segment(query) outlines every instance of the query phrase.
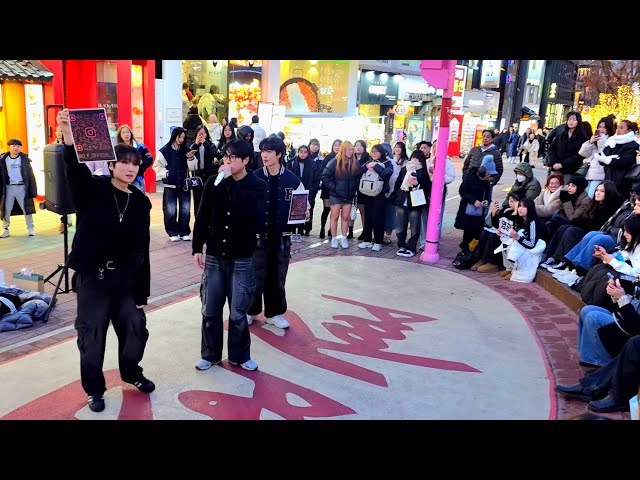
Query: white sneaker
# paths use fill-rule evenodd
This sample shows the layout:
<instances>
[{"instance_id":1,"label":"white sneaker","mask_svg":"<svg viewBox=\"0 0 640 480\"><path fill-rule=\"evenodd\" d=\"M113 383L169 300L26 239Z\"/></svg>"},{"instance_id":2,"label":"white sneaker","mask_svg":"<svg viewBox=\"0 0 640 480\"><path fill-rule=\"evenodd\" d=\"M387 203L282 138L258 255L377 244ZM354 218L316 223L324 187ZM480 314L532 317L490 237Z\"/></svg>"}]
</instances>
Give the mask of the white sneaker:
<instances>
[{"instance_id":1,"label":"white sneaker","mask_svg":"<svg viewBox=\"0 0 640 480\"><path fill-rule=\"evenodd\" d=\"M346 237L344 236L343 235L341 242L341 247L344 249L348 249L350 245Z\"/></svg>"},{"instance_id":2,"label":"white sneaker","mask_svg":"<svg viewBox=\"0 0 640 480\"><path fill-rule=\"evenodd\" d=\"M211 362L205 359L202 359L198 361L198 362L195 366L195 368L202 371L202 370L206 370L210 368L210 367L214 365L218 365L222 362L221 361L215 362Z\"/></svg>"},{"instance_id":3,"label":"white sneaker","mask_svg":"<svg viewBox=\"0 0 640 480\"><path fill-rule=\"evenodd\" d=\"M289 327L289 322L286 320L280 315L277 315L273 317L265 317L266 324L270 324L276 326L276 327L281 329L285 329Z\"/></svg>"},{"instance_id":4,"label":"white sneaker","mask_svg":"<svg viewBox=\"0 0 640 480\"><path fill-rule=\"evenodd\" d=\"M254 371L258 369L258 366L256 362L251 359L249 359L249 360L239 365L244 369L250 371ZM239 364L229 361L230 364L234 365L238 365Z\"/></svg>"},{"instance_id":5,"label":"white sneaker","mask_svg":"<svg viewBox=\"0 0 640 480\"><path fill-rule=\"evenodd\" d=\"M179 236L171 236L170 239L171 242L175 242L180 240L182 238Z\"/></svg>"},{"instance_id":6,"label":"white sneaker","mask_svg":"<svg viewBox=\"0 0 640 480\"><path fill-rule=\"evenodd\" d=\"M555 271L552 276L557 279L573 273L568 267L567 269Z\"/></svg>"},{"instance_id":7,"label":"white sneaker","mask_svg":"<svg viewBox=\"0 0 640 480\"><path fill-rule=\"evenodd\" d=\"M32 228L31 230L28 230L28 236L35 236L35 232Z\"/></svg>"},{"instance_id":8,"label":"white sneaker","mask_svg":"<svg viewBox=\"0 0 640 480\"><path fill-rule=\"evenodd\" d=\"M367 242L365 241L358 244L358 248L364 249L367 248L371 248L373 244L371 242Z\"/></svg>"},{"instance_id":9,"label":"white sneaker","mask_svg":"<svg viewBox=\"0 0 640 480\"><path fill-rule=\"evenodd\" d=\"M379 252L381 250L382 246L381 244L374 244L372 247L372 251L377 252Z\"/></svg>"},{"instance_id":10,"label":"white sneaker","mask_svg":"<svg viewBox=\"0 0 640 480\"><path fill-rule=\"evenodd\" d=\"M330 247L333 248L337 249L338 247L338 239L335 237L333 237L331 238Z\"/></svg>"},{"instance_id":11,"label":"white sneaker","mask_svg":"<svg viewBox=\"0 0 640 480\"><path fill-rule=\"evenodd\" d=\"M185 235L180 238L184 241L190 241L191 239L189 235Z\"/></svg>"},{"instance_id":12,"label":"white sneaker","mask_svg":"<svg viewBox=\"0 0 640 480\"><path fill-rule=\"evenodd\" d=\"M9 230L7 229L5 229L0 236L0 238L6 238L10 236ZM337 246L336 247L337 249Z\"/></svg>"},{"instance_id":13,"label":"white sneaker","mask_svg":"<svg viewBox=\"0 0 640 480\"><path fill-rule=\"evenodd\" d=\"M246 314L247 320L248 325L250 326L253 322L253 321L257 319L257 315L254 315Z\"/></svg>"}]
</instances>

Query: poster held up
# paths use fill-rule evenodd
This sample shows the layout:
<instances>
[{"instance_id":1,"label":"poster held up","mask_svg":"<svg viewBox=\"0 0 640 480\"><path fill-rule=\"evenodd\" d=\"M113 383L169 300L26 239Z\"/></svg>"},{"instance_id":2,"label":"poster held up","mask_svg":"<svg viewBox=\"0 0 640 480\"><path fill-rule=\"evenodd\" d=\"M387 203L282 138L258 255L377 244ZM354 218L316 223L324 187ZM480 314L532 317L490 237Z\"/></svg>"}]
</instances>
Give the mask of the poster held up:
<instances>
[{"instance_id":1,"label":"poster held up","mask_svg":"<svg viewBox=\"0 0 640 480\"><path fill-rule=\"evenodd\" d=\"M306 222L307 202L308 204L309 190L299 190L297 191L293 191L291 197L290 209L288 223L291 224L302 224Z\"/></svg>"},{"instance_id":2,"label":"poster held up","mask_svg":"<svg viewBox=\"0 0 640 480\"><path fill-rule=\"evenodd\" d=\"M116 158L109 130L106 113L104 108L94 108L90 109L69 109L69 121L71 128L74 148L80 163L108 161L115 161Z\"/></svg>"}]
</instances>

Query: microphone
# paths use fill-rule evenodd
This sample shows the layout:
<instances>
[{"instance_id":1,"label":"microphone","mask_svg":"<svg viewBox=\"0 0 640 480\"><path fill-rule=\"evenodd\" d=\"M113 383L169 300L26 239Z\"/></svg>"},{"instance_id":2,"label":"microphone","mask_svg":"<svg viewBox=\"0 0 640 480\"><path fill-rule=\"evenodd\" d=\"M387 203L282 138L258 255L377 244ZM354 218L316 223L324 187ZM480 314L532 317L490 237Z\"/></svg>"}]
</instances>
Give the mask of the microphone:
<instances>
[{"instance_id":1,"label":"microphone","mask_svg":"<svg viewBox=\"0 0 640 480\"><path fill-rule=\"evenodd\" d=\"M219 172L214 182L214 186L218 186L222 181L225 177L224 172Z\"/></svg>"}]
</instances>

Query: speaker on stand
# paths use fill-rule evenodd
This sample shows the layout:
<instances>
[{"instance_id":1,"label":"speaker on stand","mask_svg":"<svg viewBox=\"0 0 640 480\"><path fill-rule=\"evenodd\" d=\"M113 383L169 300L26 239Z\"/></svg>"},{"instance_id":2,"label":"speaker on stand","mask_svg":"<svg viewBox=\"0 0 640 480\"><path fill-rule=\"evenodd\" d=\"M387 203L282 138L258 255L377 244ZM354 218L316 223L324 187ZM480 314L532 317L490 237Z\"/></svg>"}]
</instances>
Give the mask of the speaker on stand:
<instances>
[{"instance_id":1,"label":"speaker on stand","mask_svg":"<svg viewBox=\"0 0 640 480\"><path fill-rule=\"evenodd\" d=\"M63 224L64 259L51 274L44 279L45 282L55 286L50 306L43 320L46 324L58 293L70 293L67 262L68 264L68 214L76 213L67 184L64 159L64 144L51 144L44 147L45 201L40 204L40 209L50 211L62 215L61 220ZM57 273L61 273L55 285L51 280ZM64 278L64 290L60 287Z\"/></svg>"}]
</instances>

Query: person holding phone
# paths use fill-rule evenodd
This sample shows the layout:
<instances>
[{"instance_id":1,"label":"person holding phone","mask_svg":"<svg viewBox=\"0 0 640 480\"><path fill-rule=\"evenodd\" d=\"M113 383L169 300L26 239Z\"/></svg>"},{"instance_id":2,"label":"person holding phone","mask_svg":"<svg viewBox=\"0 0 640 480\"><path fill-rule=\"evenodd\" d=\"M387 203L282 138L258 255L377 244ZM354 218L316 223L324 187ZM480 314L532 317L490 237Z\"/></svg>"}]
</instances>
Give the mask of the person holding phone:
<instances>
[{"instance_id":1,"label":"person holding phone","mask_svg":"<svg viewBox=\"0 0 640 480\"><path fill-rule=\"evenodd\" d=\"M597 154L603 150L607 139L615 133L613 121L610 117L603 117L598 122L596 130L592 136L586 141L582 145L578 153L583 158L583 167L581 167L588 182L587 193L589 197L594 198L595 190L598 184L602 182L605 178L604 164L600 163L596 157Z\"/></svg>"},{"instance_id":2,"label":"person holding phone","mask_svg":"<svg viewBox=\"0 0 640 480\"><path fill-rule=\"evenodd\" d=\"M196 135L195 142L189 147L191 156L187 160L188 168L192 176L198 176L202 181L202 185L192 188L194 205L194 215L196 215L200 205L203 189L205 184L209 178L217 176L220 163L218 159L218 150L210 138L208 130L206 126L200 124L195 131Z\"/></svg>"},{"instance_id":3,"label":"person holding phone","mask_svg":"<svg viewBox=\"0 0 640 480\"><path fill-rule=\"evenodd\" d=\"M163 209L165 230L169 236L171 242L176 242L180 240L190 241L190 225L191 193L183 188L188 169L187 161L194 156L194 152L189 150L185 142L186 130L181 127L176 127L171 133L170 139L159 151L153 167L164 186L163 193Z\"/></svg>"}]
</instances>

